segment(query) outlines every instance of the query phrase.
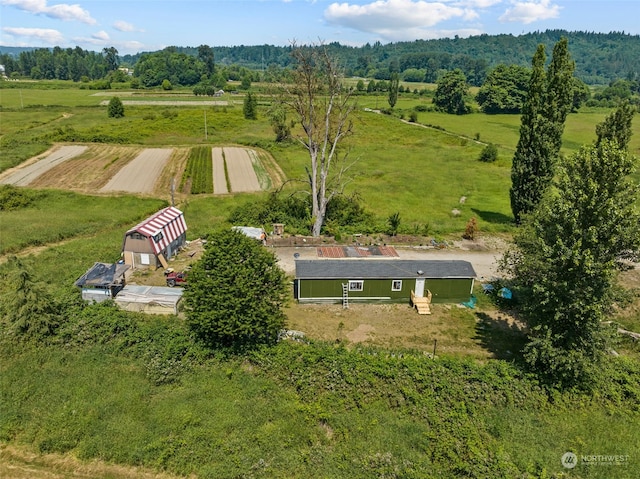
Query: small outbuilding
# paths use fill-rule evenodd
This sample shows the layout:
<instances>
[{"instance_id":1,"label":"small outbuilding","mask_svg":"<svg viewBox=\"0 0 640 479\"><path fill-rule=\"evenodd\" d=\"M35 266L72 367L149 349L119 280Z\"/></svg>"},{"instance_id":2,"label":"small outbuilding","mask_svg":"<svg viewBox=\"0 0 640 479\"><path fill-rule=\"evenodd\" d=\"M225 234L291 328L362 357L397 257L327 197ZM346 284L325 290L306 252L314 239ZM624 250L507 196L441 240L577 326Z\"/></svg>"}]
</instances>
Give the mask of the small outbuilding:
<instances>
[{"instance_id":1,"label":"small outbuilding","mask_svg":"<svg viewBox=\"0 0 640 479\"><path fill-rule=\"evenodd\" d=\"M454 260L417 260L391 259L336 259L296 260L295 265L296 275L294 285L294 296L299 302L318 303L344 303L355 302L368 303L373 302L390 303L415 302L416 298L428 297L431 303L457 303L470 300L476 275L472 265L468 261Z\"/></svg>"},{"instance_id":2,"label":"small outbuilding","mask_svg":"<svg viewBox=\"0 0 640 479\"><path fill-rule=\"evenodd\" d=\"M126 232L123 240L122 255L124 263L134 268L149 268L168 267L168 259L175 255L185 245L187 227L183 212L174 207L167 207L148 218Z\"/></svg>"},{"instance_id":3,"label":"small outbuilding","mask_svg":"<svg viewBox=\"0 0 640 479\"><path fill-rule=\"evenodd\" d=\"M82 298L86 301L100 302L114 298L125 286L125 273L131 267L125 264L112 264L96 262L89 270L77 280L74 284L81 289Z\"/></svg>"}]
</instances>

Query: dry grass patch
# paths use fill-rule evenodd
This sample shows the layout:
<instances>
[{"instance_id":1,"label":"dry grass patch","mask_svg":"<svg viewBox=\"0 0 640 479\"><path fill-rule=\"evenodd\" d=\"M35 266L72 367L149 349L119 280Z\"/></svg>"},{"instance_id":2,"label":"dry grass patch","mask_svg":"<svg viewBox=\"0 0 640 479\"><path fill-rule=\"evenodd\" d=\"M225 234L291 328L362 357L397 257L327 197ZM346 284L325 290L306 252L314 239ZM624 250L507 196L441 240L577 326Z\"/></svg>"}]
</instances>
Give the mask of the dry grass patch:
<instances>
[{"instance_id":1,"label":"dry grass patch","mask_svg":"<svg viewBox=\"0 0 640 479\"><path fill-rule=\"evenodd\" d=\"M341 305L293 304L287 308L288 328L305 332L307 338L328 341L340 341L349 344L366 344L390 348L406 348L432 352L437 340L436 354L457 355L485 359L495 357L495 351L485 345L486 341L478 337L477 330L480 321L474 311L454 305L432 305L433 315L419 315L407 304L351 304L348 309L343 309Z\"/></svg>"},{"instance_id":2,"label":"dry grass patch","mask_svg":"<svg viewBox=\"0 0 640 479\"><path fill-rule=\"evenodd\" d=\"M27 449L13 445L0 444L0 477L7 479L135 479L172 479L185 476L176 476L161 472L156 472L143 468L110 464L97 460L83 462L69 454L65 455L57 454L37 454Z\"/></svg>"}]
</instances>

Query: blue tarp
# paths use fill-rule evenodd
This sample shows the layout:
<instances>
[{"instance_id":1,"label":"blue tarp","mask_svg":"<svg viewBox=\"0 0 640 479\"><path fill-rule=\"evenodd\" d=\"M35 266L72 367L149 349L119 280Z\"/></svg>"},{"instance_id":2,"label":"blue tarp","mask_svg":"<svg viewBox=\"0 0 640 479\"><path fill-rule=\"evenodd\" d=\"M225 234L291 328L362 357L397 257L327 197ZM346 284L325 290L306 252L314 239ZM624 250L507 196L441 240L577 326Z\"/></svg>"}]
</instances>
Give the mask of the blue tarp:
<instances>
[{"instance_id":1,"label":"blue tarp","mask_svg":"<svg viewBox=\"0 0 640 479\"><path fill-rule=\"evenodd\" d=\"M509 289L505 287L502 287L498 292L498 296L505 299L512 299L512 291Z\"/></svg>"},{"instance_id":2,"label":"blue tarp","mask_svg":"<svg viewBox=\"0 0 640 479\"><path fill-rule=\"evenodd\" d=\"M466 302L462 302L463 305L471 309L474 309L477 302L477 299L475 295L471 295L470 299Z\"/></svg>"}]
</instances>

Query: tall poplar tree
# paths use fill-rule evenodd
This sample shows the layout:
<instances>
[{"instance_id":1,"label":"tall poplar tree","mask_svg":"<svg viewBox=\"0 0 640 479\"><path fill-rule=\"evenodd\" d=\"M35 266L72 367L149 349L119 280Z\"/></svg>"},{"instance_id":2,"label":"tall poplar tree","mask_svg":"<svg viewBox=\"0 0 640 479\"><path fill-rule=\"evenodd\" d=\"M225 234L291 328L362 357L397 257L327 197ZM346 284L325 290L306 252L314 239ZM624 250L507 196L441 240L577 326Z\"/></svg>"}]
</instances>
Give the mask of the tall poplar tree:
<instances>
[{"instance_id":1,"label":"tall poplar tree","mask_svg":"<svg viewBox=\"0 0 640 479\"><path fill-rule=\"evenodd\" d=\"M394 108L398 98L399 84L399 76L397 72L392 72L390 79L388 97L388 102L391 108Z\"/></svg>"},{"instance_id":2,"label":"tall poplar tree","mask_svg":"<svg viewBox=\"0 0 640 479\"><path fill-rule=\"evenodd\" d=\"M636 207L640 185L632 180L636 160L615 140L600 137L595 145L585 147L559 164L553 184L514 238L514 246L502 259L502 269L511 274L520 291L520 314L529 324L529 341L524 350L525 359L544 379L558 386L592 386L607 347L607 336L600 325L615 305L618 272L630 263L640 261L640 213ZM627 120L623 119L619 109L596 128L601 131L607 126L610 131L622 131Z\"/></svg>"},{"instance_id":3,"label":"tall poplar tree","mask_svg":"<svg viewBox=\"0 0 640 479\"><path fill-rule=\"evenodd\" d=\"M601 141L608 140L613 141L617 143L619 148L623 149L627 149L631 137L632 131L631 127L634 114L636 109L627 101L623 103L601 123L596 126L596 130L597 138L596 145L600 145Z\"/></svg>"},{"instance_id":4,"label":"tall poplar tree","mask_svg":"<svg viewBox=\"0 0 640 479\"><path fill-rule=\"evenodd\" d=\"M253 94L249 91L245 97L243 105L243 114L245 119L253 120L257 120L257 100Z\"/></svg>"},{"instance_id":5,"label":"tall poplar tree","mask_svg":"<svg viewBox=\"0 0 640 479\"><path fill-rule=\"evenodd\" d=\"M512 185L510 192L511 207L516 223L520 223L524 214L531 213L542 197L553 177L553 167L559 155L565 121L573 102L573 72L575 67L569 56L566 38L562 38L554 47L552 59L546 74L544 68L546 57L544 44L539 45L532 61L532 70L527 99L523 107L519 140L513 160L511 173Z\"/></svg>"}]
</instances>

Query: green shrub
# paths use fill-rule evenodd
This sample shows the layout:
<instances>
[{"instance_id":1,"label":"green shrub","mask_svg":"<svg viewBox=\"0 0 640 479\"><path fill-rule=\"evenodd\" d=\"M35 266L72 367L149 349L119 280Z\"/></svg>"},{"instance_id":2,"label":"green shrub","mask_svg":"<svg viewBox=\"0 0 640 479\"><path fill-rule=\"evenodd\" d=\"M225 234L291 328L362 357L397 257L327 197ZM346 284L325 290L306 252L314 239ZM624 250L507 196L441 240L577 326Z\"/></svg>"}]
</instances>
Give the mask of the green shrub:
<instances>
[{"instance_id":1,"label":"green shrub","mask_svg":"<svg viewBox=\"0 0 640 479\"><path fill-rule=\"evenodd\" d=\"M125 116L125 113L123 104L119 97L114 96L110 100L108 106L108 117L113 118L120 118Z\"/></svg>"},{"instance_id":2,"label":"green shrub","mask_svg":"<svg viewBox=\"0 0 640 479\"><path fill-rule=\"evenodd\" d=\"M495 162L498 158L498 150L495 144L490 143L484 147L479 157L479 161L486 162Z\"/></svg>"},{"instance_id":3,"label":"green shrub","mask_svg":"<svg viewBox=\"0 0 640 479\"><path fill-rule=\"evenodd\" d=\"M35 190L28 190L16 187L12 185L0 185L0 211L5 211L14 210L27 207L33 204L33 203L42 195Z\"/></svg>"}]
</instances>

